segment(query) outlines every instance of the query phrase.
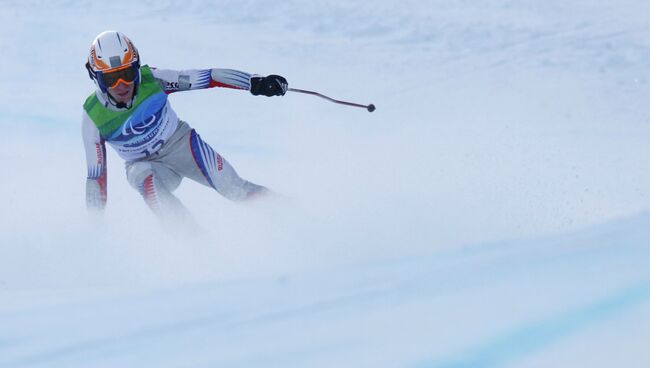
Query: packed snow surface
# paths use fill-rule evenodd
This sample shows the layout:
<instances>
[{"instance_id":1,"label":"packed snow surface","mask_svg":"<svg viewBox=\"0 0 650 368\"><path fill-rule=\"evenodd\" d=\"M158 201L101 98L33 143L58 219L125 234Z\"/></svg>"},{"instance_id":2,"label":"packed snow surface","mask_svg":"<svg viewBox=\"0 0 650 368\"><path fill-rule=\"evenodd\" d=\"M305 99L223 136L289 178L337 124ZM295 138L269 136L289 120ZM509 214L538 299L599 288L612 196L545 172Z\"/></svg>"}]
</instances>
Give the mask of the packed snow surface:
<instances>
[{"instance_id":1,"label":"packed snow surface","mask_svg":"<svg viewBox=\"0 0 650 368\"><path fill-rule=\"evenodd\" d=\"M248 0L208 2L196 1L18 1L0 2L0 46L5 52L0 66L0 162L2 166L0 220L0 367L587 367L647 367L650 363L650 169L650 2L638 0L511 1L385 0L366 2L331 0L269 2ZM134 41L145 64L174 69L218 67L285 76L292 87L318 91L332 97L378 107L374 113L297 93L271 99L219 88L173 94L169 99L177 112L246 178L274 190L274 198L243 206L228 202L208 187L186 180L176 192L204 230L196 234L163 229L126 181L121 159L108 148L109 202L103 216L88 216L84 201L86 166L80 133L81 105L94 88L83 66L92 39L107 28L122 31Z\"/></svg>"}]
</instances>

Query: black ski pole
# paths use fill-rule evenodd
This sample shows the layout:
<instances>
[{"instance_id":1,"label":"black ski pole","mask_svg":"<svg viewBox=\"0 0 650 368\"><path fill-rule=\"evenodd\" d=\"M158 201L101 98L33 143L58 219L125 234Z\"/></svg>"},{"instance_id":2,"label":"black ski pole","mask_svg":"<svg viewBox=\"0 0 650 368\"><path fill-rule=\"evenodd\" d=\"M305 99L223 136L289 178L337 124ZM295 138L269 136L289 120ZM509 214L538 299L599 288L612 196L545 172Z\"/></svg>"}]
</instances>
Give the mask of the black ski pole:
<instances>
[{"instance_id":1,"label":"black ski pole","mask_svg":"<svg viewBox=\"0 0 650 368\"><path fill-rule=\"evenodd\" d=\"M367 111L372 112L376 110L374 104L365 105L338 100L329 97L324 95L317 92L299 89L293 88L288 88L288 91L296 92L313 95L323 98L335 103L342 104L350 106L358 107L367 109Z\"/></svg>"}]
</instances>

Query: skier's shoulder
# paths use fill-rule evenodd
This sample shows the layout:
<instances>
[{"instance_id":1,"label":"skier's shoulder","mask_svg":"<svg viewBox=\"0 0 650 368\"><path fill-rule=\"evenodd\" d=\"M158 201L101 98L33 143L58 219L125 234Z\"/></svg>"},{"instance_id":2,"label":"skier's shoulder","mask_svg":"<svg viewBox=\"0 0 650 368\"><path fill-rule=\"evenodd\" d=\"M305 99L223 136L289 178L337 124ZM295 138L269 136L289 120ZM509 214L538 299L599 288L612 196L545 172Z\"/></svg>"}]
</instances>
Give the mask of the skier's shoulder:
<instances>
[{"instance_id":1,"label":"skier's shoulder","mask_svg":"<svg viewBox=\"0 0 650 368\"><path fill-rule=\"evenodd\" d=\"M140 70L141 76L143 80L153 79L157 79L157 75L159 71L159 68L146 64L141 66Z\"/></svg>"},{"instance_id":2,"label":"skier's shoulder","mask_svg":"<svg viewBox=\"0 0 650 368\"><path fill-rule=\"evenodd\" d=\"M100 102L97 96L96 91L93 91L93 92L89 94L87 98L85 100L83 105L83 109L87 112L88 112L92 109Z\"/></svg>"},{"instance_id":3,"label":"skier's shoulder","mask_svg":"<svg viewBox=\"0 0 650 368\"><path fill-rule=\"evenodd\" d=\"M166 85L169 81L174 79L174 71L166 69L162 69L146 64L141 67L141 74L142 82L146 84L156 82L164 89Z\"/></svg>"}]
</instances>

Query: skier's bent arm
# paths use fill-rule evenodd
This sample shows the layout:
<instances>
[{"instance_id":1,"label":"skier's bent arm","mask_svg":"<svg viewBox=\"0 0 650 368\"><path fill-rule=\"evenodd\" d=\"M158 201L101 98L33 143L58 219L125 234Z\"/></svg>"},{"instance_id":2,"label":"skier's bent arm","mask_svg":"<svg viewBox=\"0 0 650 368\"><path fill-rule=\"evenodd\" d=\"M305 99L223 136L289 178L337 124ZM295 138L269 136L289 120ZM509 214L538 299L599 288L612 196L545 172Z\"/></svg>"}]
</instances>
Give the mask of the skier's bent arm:
<instances>
[{"instance_id":1,"label":"skier's bent arm","mask_svg":"<svg viewBox=\"0 0 650 368\"><path fill-rule=\"evenodd\" d=\"M175 70L151 68L154 76L159 81L167 94L181 91L219 87L237 89L250 91L254 95L262 95L269 96L284 95L287 90L288 84L285 78L275 75L263 76L233 69L225 69L219 68L207 69Z\"/></svg>"},{"instance_id":2,"label":"skier's bent arm","mask_svg":"<svg viewBox=\"0 0 650 368\"><path fill-rule=\"evenodd\" d=\"M166 93L174 93L174 92L209 88L216 87L221 87L245 90L250 90L250 82L251 74L241 71L230 69L202 69L176 70L152 68L153 76L159 80Z\"/></svg>"},{"instance_id":3,"label":"skier's bent arm","mask_svg":"<svg viewBox=\"0 0 650 368\"><path fill-rule=\"evenodd\" d=\"M101 136L99 131L85 111L84 110L82 121L82 136L85 150L88 172L86 182L86 204L88 209L93 210L103 210L107 201L107 174L105 141Z\"/></svg>"}]
</instances>

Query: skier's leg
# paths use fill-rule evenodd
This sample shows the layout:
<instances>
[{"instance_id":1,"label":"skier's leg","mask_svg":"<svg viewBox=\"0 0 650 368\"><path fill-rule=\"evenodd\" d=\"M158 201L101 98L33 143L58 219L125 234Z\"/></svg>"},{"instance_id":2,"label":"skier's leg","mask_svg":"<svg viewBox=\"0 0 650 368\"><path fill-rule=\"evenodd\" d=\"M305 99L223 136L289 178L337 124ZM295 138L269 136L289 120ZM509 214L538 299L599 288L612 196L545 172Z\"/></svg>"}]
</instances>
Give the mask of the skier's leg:
<instances>
[{"instance_id":1,"label":"skier's leg","mask_svg":"<svg viewBox=\"0 0 650 368\"><path fill-rule=\"evenodd\" d=\"M181 202L172 194L172 190L177 188L182 178L171 170L163 165L158 163L146 161L139 161L126 164L127 178L131 186L140 192L148 206L157 216L162 218L174 215L183 217L187 212Z\"/></svg>"},{"instance_id":2,"label":"skier's leg","mask_svg":"<svg viewBox=\"0 0 650 368\"><path fill-rule=\"evenodd\" d=\"M255 184L241 178L230 164L220 155L216 152L206 143L202 140L195 130L191 130L189 140L189 146L196 168L198 168L202 177L201 181L217 190L220 194L229 199L235 201L240 201L250 199L268 193L268 189L260 185Z\"/></svg>"},{"instance_id":3,"label":"skier's leg","mask_svg":"<svg viewBox=\"0 0 650 368\"><path fill-rule=\"evenodd\" d=\"M207 144L203 142L197 133L186 123L181 121L179 125L179 132L182 132L182 139L170 142L169 147L155 160L162 160L181 176L187 177L204 185L212 187L225 197L234 201L241 201L257 197L268 192L267 188L250 182L241 178L230 164Z\"/></svg>"}]
</instances>

